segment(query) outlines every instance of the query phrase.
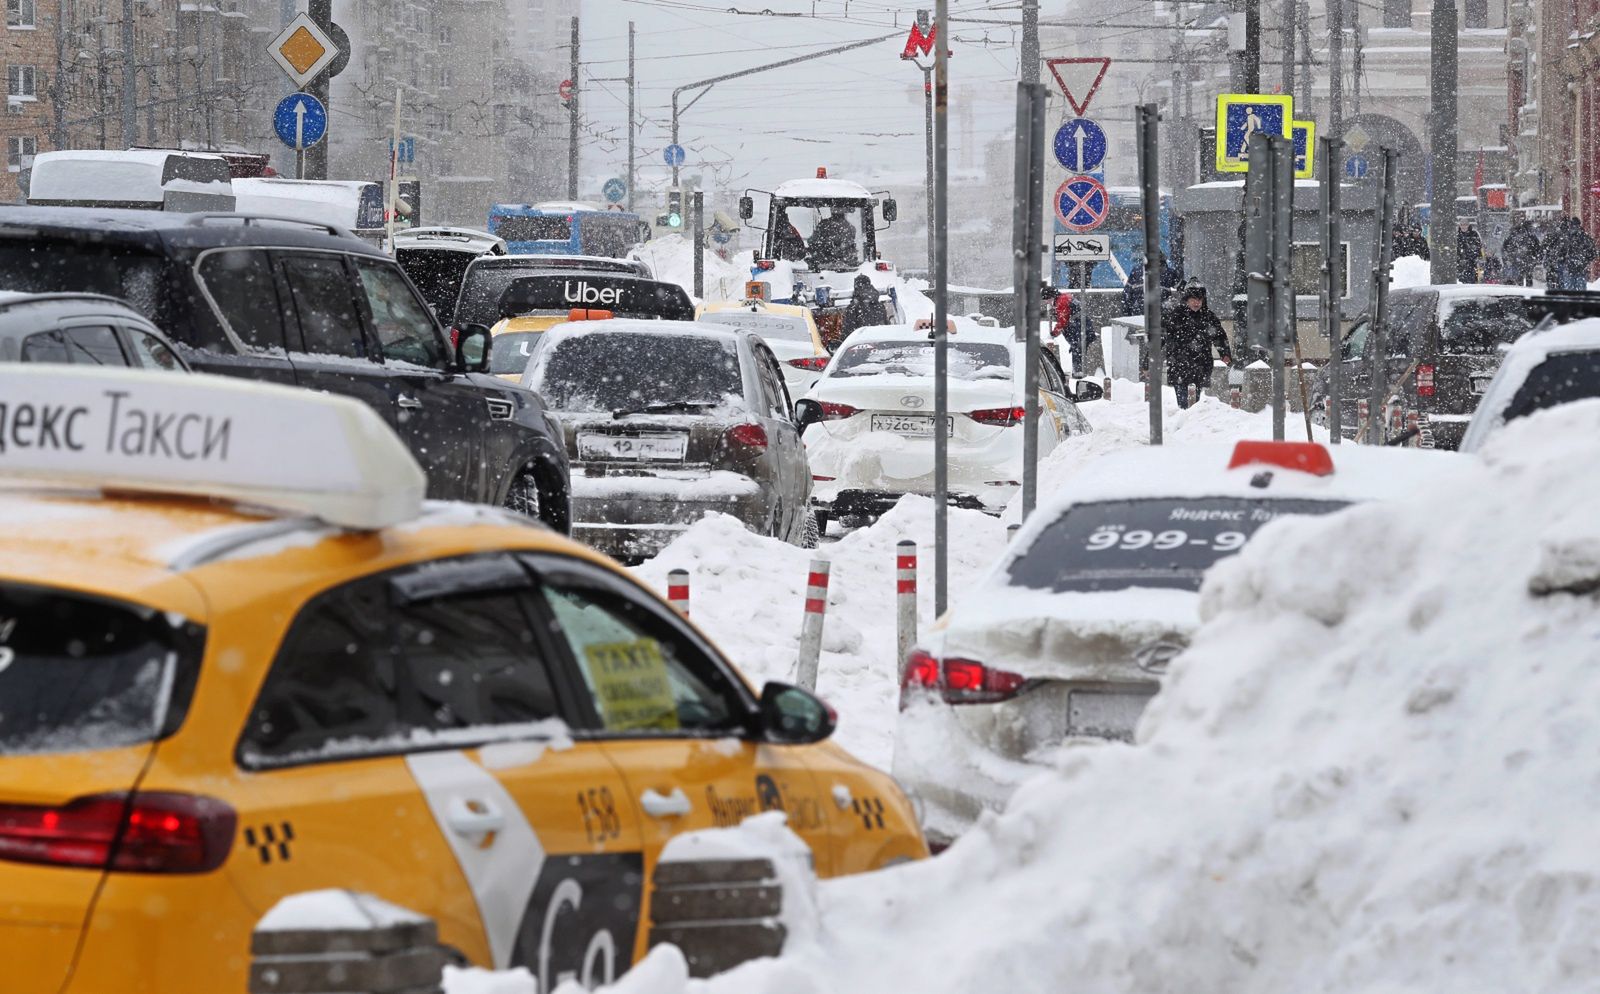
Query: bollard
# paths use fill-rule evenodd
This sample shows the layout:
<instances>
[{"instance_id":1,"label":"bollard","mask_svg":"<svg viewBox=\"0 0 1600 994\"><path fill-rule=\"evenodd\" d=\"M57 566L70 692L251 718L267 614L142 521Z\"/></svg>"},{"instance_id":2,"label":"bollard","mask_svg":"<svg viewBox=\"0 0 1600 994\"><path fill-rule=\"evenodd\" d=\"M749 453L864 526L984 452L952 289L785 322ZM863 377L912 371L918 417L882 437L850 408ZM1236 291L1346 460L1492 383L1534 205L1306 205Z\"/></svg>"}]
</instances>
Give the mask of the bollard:
<instances>
[{"instance_id":1,"label":"bollard","mask_svg":"<svg viewBox=\"0 0 1600 994\"><path fill-rule=\"evenodd\" d=\"M683 569L672 569L668 575L667 599L670 605L678 611L685 618L689 617L690 611L689 572Z\"/></svg>"},{"instance_id":2,"label":"bollard","mask_svg":"<svg viewBox=\"0 0 1600 994\"><path fill-rule=\"evenodd\" d=\"M1237 409L1241 407L1242 401L1242 386L1236 385L1230 388L1230 404L1232 408Z\"/></svg>"},{"instance_id":3,"label":"bollard","mask_svg":"<svg viewBox=\"0 0 1600 994\"><path fill-rule=\"evenodd\" d=\"M1420 447L1420 420L1418 411L1410 410L1405 413L1405 420L1404 424L1406 432L1413 433L1405 445L1409 447Z\"/></svg>"},{"instance_id":4,"label":"bollard","mask_svg":"<svg viewBox=\"0 0 1600 994\"><path fill-rule=\"evenodd\" d=\"M812 560L808 574L805 605L797 666L797 684L805 690L815 692L827 600L830 564L825 560Z\"/></svg>"},{"instance_id":5,"label":"bollard","mask_svg":"<svg viewBox=\"0 0 1600 994\"><path fill-rule=\"evenodd\" d=\"M1199 391L1197 385L1191 384L1187 387L1187 398L1188 406L1192 407L1197 404L1199 397Z\"/></svg>"},{"instance_id":6,"label":"bollard","mask_svg":"<svg viewBox=\"0 0 1600 994\"><path fill-rule=\"evenodd\" d=\"M1103 379L1102 384L1104 399L1110 400L1112 395L1112 378L1106 375Z\"/></svg>"},{"instance_id":7,"label":"bollard","mask_svg":"<svg viewBox=\"0 0 1600 994\"><path fill-rule=\"evenodd\" d=\"M897 669L902 677L905 662L917 640L917 547L914 541L908 539L897 542L896 567L897 644Z\"/></svg>"},{"instance_id":8,"label":"bollard","mask_svg":"<svg viewBox=\"0 0 1600 994\"><path fill-rule=\"evenodd\" d=\"M1013 541L1020 527L1020 523L1012 523L1006 526L1007 540L1007 544Z\"/></svg>"}]
</instances>

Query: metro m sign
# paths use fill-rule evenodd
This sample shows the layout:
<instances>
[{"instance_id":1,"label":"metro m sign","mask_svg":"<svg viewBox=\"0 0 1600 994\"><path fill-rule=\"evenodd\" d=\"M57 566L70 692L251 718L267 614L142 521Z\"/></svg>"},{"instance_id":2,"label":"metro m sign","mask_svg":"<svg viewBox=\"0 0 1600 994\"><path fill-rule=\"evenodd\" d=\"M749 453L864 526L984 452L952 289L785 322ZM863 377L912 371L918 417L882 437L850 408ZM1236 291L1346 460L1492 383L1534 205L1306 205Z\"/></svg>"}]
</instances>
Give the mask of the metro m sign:
<instances>
[{"instance_id":1,"label":"metro m sign","mask_svg":"<svg viewBox=\"0 0 1600 994\"><path fill-rule=\"evenodd\" d=\"M915 59L919 53L923 56L931 56L937 35L937 26L929 27L925 34L922 25L913 22L906 44L902 53L901 58L906 60Z\"/></svg>"}]
</instances>

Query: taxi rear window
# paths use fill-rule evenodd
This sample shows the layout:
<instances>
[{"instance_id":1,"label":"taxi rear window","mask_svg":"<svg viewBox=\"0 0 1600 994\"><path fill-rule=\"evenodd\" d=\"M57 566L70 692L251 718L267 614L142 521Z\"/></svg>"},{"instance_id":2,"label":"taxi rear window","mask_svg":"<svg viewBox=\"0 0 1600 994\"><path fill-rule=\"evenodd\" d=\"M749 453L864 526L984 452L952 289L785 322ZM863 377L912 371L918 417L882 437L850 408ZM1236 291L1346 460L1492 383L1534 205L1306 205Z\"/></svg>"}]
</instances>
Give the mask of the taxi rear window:
<instances>
[{"instance_id":1,"label":"taxi rear window","mask_svg":"<svg viewBox=\"0 0 1600 994\"><path fill-rule=\"evenodd\" d=\"M0 755L59 753L116 748L150 742L172 733L180 724L197 676L203 643L203 629L182 618L136 605L54 589L0 581Z\"/></svg>"},{"instance_id":2,"label":"taxi rear window","mask_svg":"<svg viewBox=\"0 0 1600 994\"><path fill-rule=\"evenodd\" d=\"M1346 505L1340 501L1224 498L1162 499L1093 502L1074 506L1050 524L1008 568L1009 585L1058 592L1092 592L1133 588L1164 588L1198 591L1204 572L1221 559L1238 552L1259 527L1279 516L1328 514Z\"/></svg>"}]
</instances>

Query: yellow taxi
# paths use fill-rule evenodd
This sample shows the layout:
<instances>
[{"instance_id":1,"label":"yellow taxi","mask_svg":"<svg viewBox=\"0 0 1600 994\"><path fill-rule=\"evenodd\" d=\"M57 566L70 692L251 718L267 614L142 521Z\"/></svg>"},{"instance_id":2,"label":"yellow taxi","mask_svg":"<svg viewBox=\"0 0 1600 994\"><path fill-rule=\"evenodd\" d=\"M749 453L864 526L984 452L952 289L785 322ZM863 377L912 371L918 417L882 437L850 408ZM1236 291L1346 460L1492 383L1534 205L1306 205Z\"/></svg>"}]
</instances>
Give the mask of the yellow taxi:
<instances>
[{"instance_id":1,"label":"yellow taxi","mask_svg":"<svg viewBox=\"0 0 1600 994\"><path fill-rule=\"evenodd\" d=\"M0 944L7 994L245 991L252 927L281 897L330 887L363 891L437 919L442 941L482 967L531 966L541 977L579 971L595 942L618 950L617 974L646 950L653 867L671 837L781 808L825 877L863 871L927 854L911 808L894 783L829 742L833 713L807 691L773 683L757 694L701 632L612 562L520 516L483 506L423 501L424 476L400 441L370 409L347 398L231 379L21 366L0 372Z\"/></svg>"},{"instance_id":2,"label":"yellow taxi","mask_svg":"<svg viewBox=\"0 0 1600 994\"><path fill-rule=\"evenodd\" d=\"M749 296L743 300L710 302L699 305L695 319L699 322L737 327L758 334L773 351L779 361L791 399L798 399L806 394L827 366L829 355L811 310L798 305L772 303L758 296ZM765 283L748 283L746 293L765 291Z\"/></svg>"},{"instance_id":3,"label":"yellow taxi","mask_svg":"<svg viewBox=\"0 0 1600 994\"><path fill-rule=\"evenodd\" d=\"M517 382L537 348L539 336L553 326L569 321L626 318L686 321L694 318L694 306L685 290L677 284L612 273L566 272L537 274L513 278L499 297L498 309L499 319L489 328L492 341L489 373Z\"/></svg>"}]
</instances>

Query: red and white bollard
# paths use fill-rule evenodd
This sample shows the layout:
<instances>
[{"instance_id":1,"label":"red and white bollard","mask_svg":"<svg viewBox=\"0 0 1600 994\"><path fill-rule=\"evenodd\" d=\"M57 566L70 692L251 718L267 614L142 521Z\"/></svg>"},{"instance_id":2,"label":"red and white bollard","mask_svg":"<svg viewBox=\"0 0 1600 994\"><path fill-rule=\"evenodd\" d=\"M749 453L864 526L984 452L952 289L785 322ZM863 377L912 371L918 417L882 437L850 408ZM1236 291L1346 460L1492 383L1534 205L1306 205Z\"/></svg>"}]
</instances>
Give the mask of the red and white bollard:
<instances>
[{"instance_id":1,"label":"red and white bollard","mask_svg":"<svg viewBox=\"0 0 1600 994\"><path fill-rule=\"evenodd\" d=\"M1193 407L1198 403L1199 397L1199 389L1195 384L1190 384L1187 388L1187 399L1189 407Z\"/></svg>"},{"instance_id":2,"label":"red and white bollard","mask_svg":"<svg viewBox=\"0 0 1600 994\"><path fill-rule=\"evenodd\" d=\"M1415 410L1408 410L1405 415L1405 431L1412 434L1406 444L1410 447L1418 447L1420 443L1420 422L1419 413Z\"/></svg>"},{"instance_id":3,"label":"red and white bollard","mask_svg":"<svg viewBox=\"0 0 1600 994\"><path fill-rule=\"evenodd\" d=\"M830 565L827 560L812 560L808 574L805 604L797 665L796 684L809 691L815 691L827 601Z\"/></svg>"},{"instance_id":4,"label":"red and white bollard","mask_svg":"<svg viewBox=\"0 0 1600 994\"><path fill-rule=\"evenodd\" d=\"M917 611L917 547L914 541L908 539L897 542L896 559L897 654L897 665L902 670L909 655L916 642L918 622Z\"/></svg>"},{"instance_id":5,"label":"red and white bollard","mask_svg":"<svg viewBox=\"0 0 1600 994\"><path fill-rule=\"evenodd\" d=\"M1102 387L1104 399L1110 400L1112 396L1112 378L1106 375L1103 379Z\"/></svg>"},{"instance_id":6,"label":"red and white bollard","mask_svg":"<svg viewBox=\"0 0 1600 994\"><path fill-rule=\"evenodd\" d=\"M686 618L690 615L690 597L689 574L687 570L681 569L672 569L668 575L667 598L670 605Z\"/></svg>"}]
</instances>

